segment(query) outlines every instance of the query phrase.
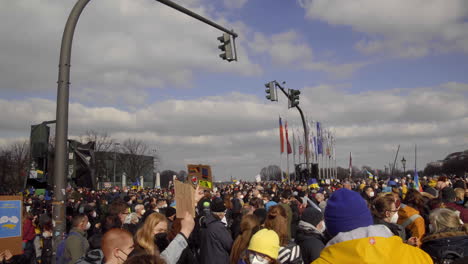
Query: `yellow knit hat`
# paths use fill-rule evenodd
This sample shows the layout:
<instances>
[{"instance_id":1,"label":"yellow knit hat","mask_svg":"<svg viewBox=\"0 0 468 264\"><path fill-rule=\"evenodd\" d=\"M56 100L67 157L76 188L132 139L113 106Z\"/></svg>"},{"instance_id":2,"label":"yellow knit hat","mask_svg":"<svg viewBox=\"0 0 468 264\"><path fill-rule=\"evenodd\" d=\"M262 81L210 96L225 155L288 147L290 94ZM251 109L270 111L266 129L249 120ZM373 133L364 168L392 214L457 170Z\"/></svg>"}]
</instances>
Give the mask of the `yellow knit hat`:
<instances>
[{"instance_id":1,"label":"yellow knit hat","mask_svg":"<svg viewBox=\"0 0 468 264\"><path fill-rule=\"evenodd\" d=\"M275 231L266 229L262 229L253 235L250 241L248 249L268 256L276 260L278 256L280 245L279 237Z\"/></svg>"}]
</instances>

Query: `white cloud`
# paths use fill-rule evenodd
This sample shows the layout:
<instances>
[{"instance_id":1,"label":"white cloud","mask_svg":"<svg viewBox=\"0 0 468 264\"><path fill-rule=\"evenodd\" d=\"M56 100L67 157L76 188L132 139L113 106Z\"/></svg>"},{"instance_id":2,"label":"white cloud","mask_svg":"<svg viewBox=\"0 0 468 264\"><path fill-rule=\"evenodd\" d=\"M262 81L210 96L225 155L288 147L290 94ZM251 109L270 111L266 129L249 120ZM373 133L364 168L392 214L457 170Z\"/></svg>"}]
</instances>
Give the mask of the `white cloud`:
<instances>
[{"instance_id":1,"label":"white cloud","mask_svg":"<svg viewBox=\"0 0 468 264\"><path fill-rule=\"evenodd\" d=\"M267 53L271 58L274 64L282 66L291 66L300 69L315 71L323 71L335 77L342 78L349 77L358 70L369 63L346 63L344 64L321 61L314 57L313 50L301 37L299 33L293 30L291 30L268 37L261 33L254 33L254 40L248 45L255 53Z\"/></svg>"},{"instance_id":2,"label":"white cloud","mask_svg":"<svg viewBox=\"0 0 468 264\"><path fill-rule=\"evenodd\" d=\"M432 52L459 51L468 52L468 24L465 20L468 15L468 6L465 0L453 0L449 1L433 0L394 0L390 1L380 0L357 0L353 1L341 0L299 0L300 5L305 9L307 18L320 20L333 25L339 25L350 26L356 31L369 34L367 38L360 41L355 45L356 49L366 54L379 54L383 52L389 52L395 56L406 57L422 57Z\"/></svg>"},{"instance_id":3,"label":"white cloud","mask_svg":"<svg viewBox=\"0 0 468 264\"><path fill-rule=\"evenodd\" d=\"M186 163L195 162L212 164L217 179L228 179L231 174L235 177L254 177L262 167L271 164L279 164L278 127L278 114L289 121L290 133L302 130L299 116L296 110L287 110L283 100L277 104L268 103L249 94L232 93L224 96L214 96L185 100L166 100L128 110L112 107L91 107L76 103L70 104L70 136L77 136L89 129L108 132L119 141L130 137L141 139L157 149L162 159L162 169L183 169ZM338 87L323 85L301 89L300 104L309 119L322 121L324 125L336 131L338 164L346 167L349 152L353 152L355 165L367 164L382 167L393 157L397 145L401 145L401 153L409 161L415 143L418 147L419 164L422 168L427 162L443 158L446 154L468 148L468 109L466 102L468 96L464 88L467 84L454 82L431 87L362 92L355 94ZM28 99L23 101L0 100L0 144L15 141L20 137L28 137L30 124L52 119L55 114L55 101L40 99Z\"/></svg>"},{"instance_id":4,"label":"white cloud","mask_svg":"<svg viewBox=\"0 0 468 264\"><path fill-rule=\"evenodd\" d=\"M225 7L233 9L238 9L243 7L247 2L247 0L223 0Z\"/></svg>"},{"instance_id":5,"label":"white cloud","mask_svg":"<svg viewBox=\"0 0 468 264\"><path fill-rule=\"evenodd\" d=\"M104 0L90 2L81 16L76 29L73 46L71 76L73 97L90 102L105 101L109 103L141 104L147 97L148 88L190 87L194 77L194 71L210 73L230 73L243 76L254 76L262 73L261 67L251 61L246 46L245 34L249 29L240 22L226 20L202 5L197 1L183 2L201 15L211 18L228 27L234 27L240 36L236 42L242 59L235 63L227 63L219 58L218 41L219 31L158 2L122 0ZM16 93L27 92L54 92L56 88L58 59L62 34L67 17L73 5L71 1L57 1L31 2L26 0L0 1L0 15L5 23L0 24L0 33L2 37L2 51L0 55L0 89Z\"/></svg>"}]
</instances>

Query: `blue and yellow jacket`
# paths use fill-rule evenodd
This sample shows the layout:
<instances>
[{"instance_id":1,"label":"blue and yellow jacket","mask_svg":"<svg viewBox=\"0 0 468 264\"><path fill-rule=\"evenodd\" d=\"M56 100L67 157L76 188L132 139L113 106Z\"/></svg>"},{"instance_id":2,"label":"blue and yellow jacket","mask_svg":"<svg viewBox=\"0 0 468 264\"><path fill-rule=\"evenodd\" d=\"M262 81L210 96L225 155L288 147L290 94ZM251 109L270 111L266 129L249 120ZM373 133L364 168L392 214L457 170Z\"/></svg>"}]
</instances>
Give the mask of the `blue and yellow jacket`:
<instances>
[{"instance_id":1,"label":"blue and yellow jacket","mask_svg":"<svg viewBox=\"0 0 468 264\"><path fill-rule=\"evenodd\" d=\"M388 228L382 225L372 225L374 226L363 227L347 232L340 233L331 240L327 244L321 253L319 258L311 263L316 264L327 264L331 263L350 264L377 263L381 264L386 263L431 264L433 262L430 256L420 249L404 243L400 237L394 236Z\"/></svg>"}]
</instances>

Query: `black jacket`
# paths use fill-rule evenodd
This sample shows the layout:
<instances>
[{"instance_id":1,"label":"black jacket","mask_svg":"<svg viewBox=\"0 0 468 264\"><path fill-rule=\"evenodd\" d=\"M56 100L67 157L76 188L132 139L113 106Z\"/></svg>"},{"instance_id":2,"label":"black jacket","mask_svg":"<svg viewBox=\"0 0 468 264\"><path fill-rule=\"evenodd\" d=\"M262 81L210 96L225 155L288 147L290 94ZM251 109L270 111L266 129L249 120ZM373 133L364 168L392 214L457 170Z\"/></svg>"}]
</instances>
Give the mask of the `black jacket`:
<instances>
[{"instance_id":1,"label":"black jacket","mask_svg":"<svg viewBox=\"0 0 468 264\"><path fill-rule=\"evenodd\" d=\"M322 234L315 230L308 229L302 228L300 225L297 230L296 239L296 243L300 246L301 250L302 257L305 263L311 263L320 256L320 252L324 249L326 242Z\"/></svg>"},{"instance_id":2,"label":"black jacket","mask_svg":"<svg viewBox=\"0 0 468 264\"><path fill-rule=\"evenodd\" d=\"M435 263L445 263L448 259L459 260L463 259L468 257L468 231L460 231L458 232L449 232L439 233L427 236L422 239L421 249L430 255L433 259Z\"/></svg>"},{"instance_id":3,"label":"black jacket","mask_svg":"<svg viewBox=\"0 0 468 264\"><path fill-rule=\"evenodd\" d=\"M202 219L202 225L200 235L201 239L200 252L200 263L207 264L229 263L230 252L233 242L231 235L222 222L218 218L213 215L209 215Z\"/></svg>"}]
</instances>

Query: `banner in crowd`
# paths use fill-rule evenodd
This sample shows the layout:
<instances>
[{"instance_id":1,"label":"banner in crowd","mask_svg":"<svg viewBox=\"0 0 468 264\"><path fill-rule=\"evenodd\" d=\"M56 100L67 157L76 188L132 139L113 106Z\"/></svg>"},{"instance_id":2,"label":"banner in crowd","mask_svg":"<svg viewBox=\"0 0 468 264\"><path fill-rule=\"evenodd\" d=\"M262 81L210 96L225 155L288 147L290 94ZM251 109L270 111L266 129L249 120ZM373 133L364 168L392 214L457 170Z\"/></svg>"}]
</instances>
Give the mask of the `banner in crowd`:
<instances>
[{"instance_id":1,"label":"banner in crowd","mask_svg":"<svg viewBox=\"0 0 468 264\"><path fill-rule=\"evenodd\" d=\"M13 255L22 254L22 196L0 196L0 252L9 249Z\"/></svg>"}]
</instances>

